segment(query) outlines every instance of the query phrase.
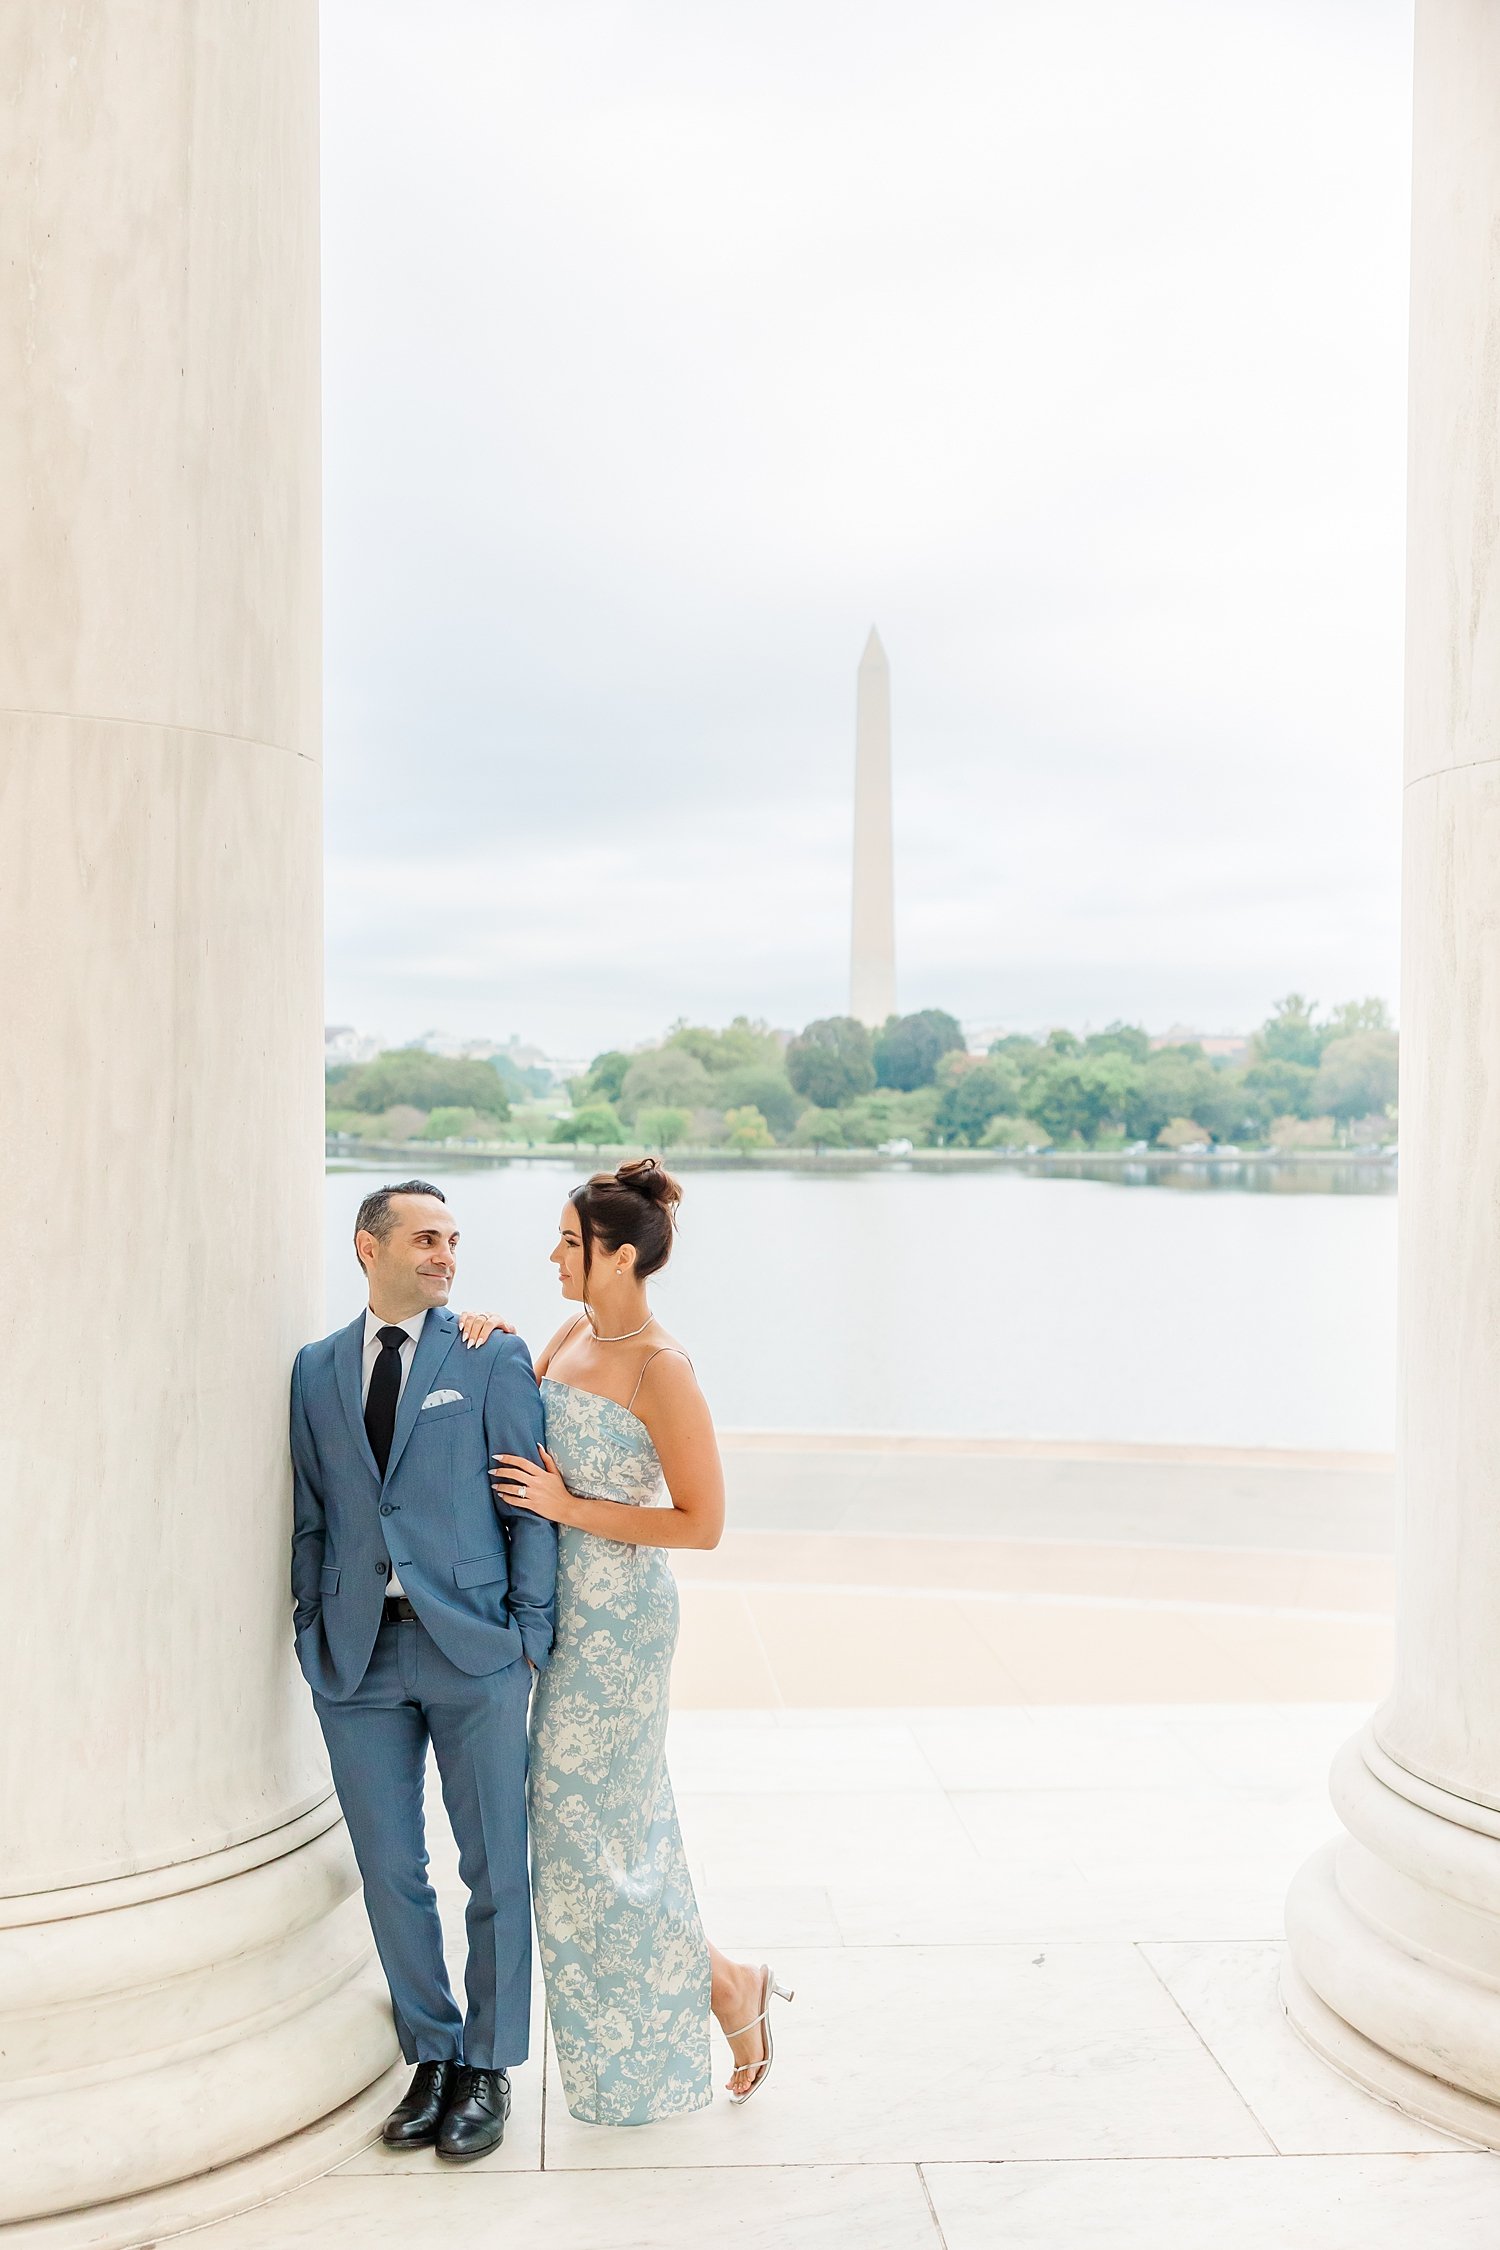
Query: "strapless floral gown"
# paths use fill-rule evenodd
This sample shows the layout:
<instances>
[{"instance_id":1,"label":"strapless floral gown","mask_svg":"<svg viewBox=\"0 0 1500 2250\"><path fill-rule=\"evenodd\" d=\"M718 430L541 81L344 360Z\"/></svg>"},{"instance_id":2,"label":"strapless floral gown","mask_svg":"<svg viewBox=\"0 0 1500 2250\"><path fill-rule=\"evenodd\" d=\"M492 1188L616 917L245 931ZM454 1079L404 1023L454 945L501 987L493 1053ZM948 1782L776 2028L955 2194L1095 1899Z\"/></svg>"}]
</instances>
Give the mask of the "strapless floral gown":
<instances>
[{"instance_id":1,"label":"strapless floral gown","mask_svg":"<svg viewBox=\"0 0 1500 2250\"><path fill-rule=\"evenodd\" d=\"M686 1861L665 1755L671 1662L678 1630L678 1592L664 1549L613 1542L564 1526L560 1529L555 1648L533 1696L529 1790L534 1902L551 2028L569 2109L581 2121L624 2127L700 2109L711 2101L708 1950ZM544 1378L546 1442L570 1490L642 1507L663 1499L661 1466L648 1432L635 1415L614 1402Z\"/></svg>"}]
</instances>

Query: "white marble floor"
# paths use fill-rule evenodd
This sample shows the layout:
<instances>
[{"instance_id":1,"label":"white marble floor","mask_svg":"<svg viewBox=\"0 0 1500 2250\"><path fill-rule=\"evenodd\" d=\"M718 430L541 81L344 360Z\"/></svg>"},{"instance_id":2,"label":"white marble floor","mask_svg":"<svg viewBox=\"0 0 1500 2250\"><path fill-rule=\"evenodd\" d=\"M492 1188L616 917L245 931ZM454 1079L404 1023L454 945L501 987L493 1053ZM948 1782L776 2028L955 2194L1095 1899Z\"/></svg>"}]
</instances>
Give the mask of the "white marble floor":
<instances>
[{"instance_id":1,"label":"white marble floor","mask_svg":"<svg viewBox=\"0 0 1500 2250\"><path fill-rule=\"evenodd\" d=\"M1345 2086L1302 2048L1282 2019L1275 1994L1282 1899L1290 1873L1333 1825L1324 1784L1330 1753L1364 1716L1358 1707L1241 1705L687 1713L674 1724L674 1773L707 1921L719 1943L773 1963L799 1996L781 2016L775 2078L754 2102L623 2135L575 2124L550 2067L518 2073L512 2131L498 2159L452 2174L429 2155L393 2159L377 2147L287 2199L202 2231L204 2250L269 2250L341 2240L353 2250L475 2250L508 2240L540 2240L551 2250L699 2250L706 2244L945 2250L1371 2250L1489 2250L1500 2232L1500 2162L1452 2143ZM433 1855L457 1942L462 1923L447 1839Z\"/></svg>"}]
</instances>

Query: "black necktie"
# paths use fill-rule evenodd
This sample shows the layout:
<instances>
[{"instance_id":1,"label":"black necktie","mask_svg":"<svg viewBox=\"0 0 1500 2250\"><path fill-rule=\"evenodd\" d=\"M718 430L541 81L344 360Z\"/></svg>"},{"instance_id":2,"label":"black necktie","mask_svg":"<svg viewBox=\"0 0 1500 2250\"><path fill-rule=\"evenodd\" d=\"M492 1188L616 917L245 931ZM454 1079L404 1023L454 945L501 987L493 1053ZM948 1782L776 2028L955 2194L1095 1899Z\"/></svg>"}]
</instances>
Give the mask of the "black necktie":
<instances>
[{"instance_id":1,"label":"black necktie","mask_svg":"<svg viewBox=\"0 0 1500 2250\"><path fill-rule=\"evenodd\" d=\"M377 1333L382 1348L373 1368L364 1407L364 1420L367 1436L383 1481L390 1453L401 1381L401 1347L409 1341L407 1330L394 1326L382 1326Z\"/></svg>"}]
</instances>

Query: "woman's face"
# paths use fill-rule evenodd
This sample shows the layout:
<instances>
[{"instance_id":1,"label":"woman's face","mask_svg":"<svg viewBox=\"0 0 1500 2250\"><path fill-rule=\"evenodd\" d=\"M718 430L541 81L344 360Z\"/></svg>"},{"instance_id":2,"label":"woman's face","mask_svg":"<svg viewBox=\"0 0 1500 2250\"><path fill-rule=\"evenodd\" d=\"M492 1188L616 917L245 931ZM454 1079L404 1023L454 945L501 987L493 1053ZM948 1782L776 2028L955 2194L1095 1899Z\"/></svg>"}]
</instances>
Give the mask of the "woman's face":
<instances>
[{"instance_id":1,"label":"woman's face","mask_svg":"<svg viewBox=\"0 0 1500 2250\"><path fill-rule=\"evenodd\" d=\"M585 1257L582 1231L576 1208L570 1202L564 1207L559 1224L559 1239L550 1259L558 1267L563 1297L568 1300L582 1302L585 1298Z\"/></svg>"}]
</instances>

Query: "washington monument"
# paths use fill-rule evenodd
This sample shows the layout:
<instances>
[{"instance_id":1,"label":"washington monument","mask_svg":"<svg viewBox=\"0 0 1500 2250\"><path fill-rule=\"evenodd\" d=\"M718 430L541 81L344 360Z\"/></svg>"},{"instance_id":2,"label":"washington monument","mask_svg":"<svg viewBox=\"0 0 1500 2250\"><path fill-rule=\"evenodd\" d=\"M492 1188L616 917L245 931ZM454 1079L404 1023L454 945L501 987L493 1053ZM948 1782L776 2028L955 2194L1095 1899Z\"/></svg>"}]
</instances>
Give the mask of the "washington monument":
<instances>
[{"instance_id":1,"label":"washington monument","mask_svg":"<svg viewBox=\"0 0 1500 2250\"><path fill-rule=\"evenodd\" d=\"M889 666L877 631L872 628L858 670L852 918L850 1014L871 1028L879 1028L896 1009Z\"/></svg>"}]
</instances>

